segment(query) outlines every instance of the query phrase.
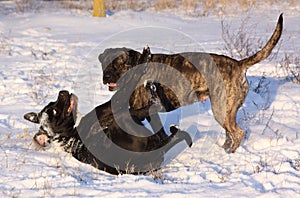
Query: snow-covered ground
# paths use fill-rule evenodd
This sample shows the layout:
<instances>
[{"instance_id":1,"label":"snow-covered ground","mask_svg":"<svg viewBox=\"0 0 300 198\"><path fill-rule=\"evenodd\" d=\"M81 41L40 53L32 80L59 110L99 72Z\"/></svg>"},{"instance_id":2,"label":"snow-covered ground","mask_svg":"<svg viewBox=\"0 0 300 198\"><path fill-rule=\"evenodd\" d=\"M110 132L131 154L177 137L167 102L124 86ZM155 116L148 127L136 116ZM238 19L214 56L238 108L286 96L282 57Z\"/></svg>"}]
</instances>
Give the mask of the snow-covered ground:
<instances>
[{"instance_id":1,"label":"snow-covered ground","mask_svg":"<svg viewBox=\"0 0 300 198\"><path fill-rule=\"evenodd\" d=\"M209 101L198 104L197 114L179 118L185 126L197 127L194 144L161 170L146 176L137 176L129 175L113 176L77 161L69 155L54 148L47 150L36 150L31 141L38 127L24 120L23 115L30 111L38 111L49 102L55 100L59 90L64 89L70 90L79 96L80 111L85 113L95 106L108 100L112 95L102 83L102 75L101 66L97 59L98 54L108 47L128 47L140 50L147 44L155 51L171 52L203 50L207 52L224 53L221 26L222 18L231 23L233 28L238 27L247 14L218 17L214 16L193 18L172 10L160 13L149 11L136 12L130 11L120 11L106 18L93 18L90 13L61 10L56 11L44 9L37 12L26 12L22 13L8 12L0 13L0 188L0 197L41 197L45 196L120 197L248 197L300 197L300 85L278 77L281 72L276 65L276 60L262 62L250 68L247 73L250 86L249 94L244 105L239 111L237 120L240 126L246 130L246 137L237 152L229 155L220 147L224 140L224 133L212 117ZM251 11L250 22L257 25L256 32L259 38L267 39L273 31L279 14L284 11L284 29L279 56L283 56L284 52L293 52L299 56L300 42L300 5L281 10L277 7ZM195 107L184 107L188 112Z\"/></svg>"}]
</instances>

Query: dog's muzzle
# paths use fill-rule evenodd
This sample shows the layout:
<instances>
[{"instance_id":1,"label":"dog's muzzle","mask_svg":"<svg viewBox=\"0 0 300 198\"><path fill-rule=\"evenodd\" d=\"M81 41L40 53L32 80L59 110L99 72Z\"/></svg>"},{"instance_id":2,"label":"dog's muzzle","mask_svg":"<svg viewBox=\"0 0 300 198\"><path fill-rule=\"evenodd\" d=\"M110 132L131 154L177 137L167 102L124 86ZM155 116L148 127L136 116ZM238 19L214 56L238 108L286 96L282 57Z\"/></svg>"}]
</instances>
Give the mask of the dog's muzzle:
<instances>
[{"instance_id":1,"label":"dog's muzzle","mask_svg":"<svg viewBox=\"0 0 300 198\"><path fill-rule=\"evenodd\" d=\"M51 139L47 134L46 132L40 131L38 132L34 135L33 140L36 145L41 147L45 147L49 145L50 143L50 139Z\"/></svg>"},{"instance_id":2,"label":"dog's muzzle","mask_svg":"<svg viewBox=\"0 0 300 198\"><path fill-rule=\"evenodd\" d=\"M113 83L112 82L105 84L109 87L109 91L113 91L117 90L117 83Z\"/></svg>"}]
</instances>

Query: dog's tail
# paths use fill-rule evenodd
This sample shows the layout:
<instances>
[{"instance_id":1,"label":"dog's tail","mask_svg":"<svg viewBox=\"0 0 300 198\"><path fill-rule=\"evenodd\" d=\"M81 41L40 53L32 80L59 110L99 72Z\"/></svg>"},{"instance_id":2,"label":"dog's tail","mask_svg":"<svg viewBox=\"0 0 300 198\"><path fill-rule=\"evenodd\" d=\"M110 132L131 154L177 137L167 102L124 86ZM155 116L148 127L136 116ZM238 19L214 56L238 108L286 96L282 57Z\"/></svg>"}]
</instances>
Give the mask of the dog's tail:
<instances>
[{"instance_id":1,"label":"dog's tail","mask_svg":"<svg viewBox=\"0 0 300 198\"><path fill-rule=\"evenodd\" d=\"M272 36L271 37L265 46L259 51L255 54L249 57L239 61L241 63L242 67L247 69L253 65L263 60L269 56L271 52L278 42L281 36L282 31L283 27L283 13L280 14L282 15L280 15L275 29Z\"/></svg>"}]
</instances>

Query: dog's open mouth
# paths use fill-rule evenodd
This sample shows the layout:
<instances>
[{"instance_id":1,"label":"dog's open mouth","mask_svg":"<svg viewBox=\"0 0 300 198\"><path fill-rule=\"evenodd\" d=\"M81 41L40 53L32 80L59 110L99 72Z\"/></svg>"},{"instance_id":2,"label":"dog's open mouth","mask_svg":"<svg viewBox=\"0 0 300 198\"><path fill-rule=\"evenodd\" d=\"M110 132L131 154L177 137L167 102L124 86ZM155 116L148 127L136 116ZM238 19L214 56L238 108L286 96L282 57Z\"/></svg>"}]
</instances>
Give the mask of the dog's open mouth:
<instances>
[{"instance_id":1,"label":"dog's open mouth","mask_svg":"<svg viewBox=\"0 0 300 198\"><path fill-rule=\"evenodd\" d=\"M50 139L47 135L43 133L41 134L42 133L37 133L33 138L33 142L37 145L35 146L41 147L45 147L49 145L50 143Z\"/></svg>"},{"instance_id":2,"label":"dog's open mouth","mask_svg":"<svg viewBox=\"0 0 300 198\"><path fill-rule=\"evenodd\" d=\"M111 83L107 83L108 88L109 86L109 91L113 91L117 90L117 83L115 83L109 82Z\"/></svg>"}]
</instances>

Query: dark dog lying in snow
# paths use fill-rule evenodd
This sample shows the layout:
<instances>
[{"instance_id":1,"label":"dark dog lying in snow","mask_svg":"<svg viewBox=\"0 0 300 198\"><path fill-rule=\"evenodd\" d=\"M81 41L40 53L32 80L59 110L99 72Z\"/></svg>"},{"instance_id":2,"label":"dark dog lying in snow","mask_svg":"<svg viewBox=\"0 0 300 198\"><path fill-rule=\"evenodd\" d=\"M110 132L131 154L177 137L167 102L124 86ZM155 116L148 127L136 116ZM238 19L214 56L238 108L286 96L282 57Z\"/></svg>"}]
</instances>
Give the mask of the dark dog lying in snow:
<instances>
[{"instance_id":1,"label":"dark dog lying in snow","mask_svg":"<svg viewBox=\"0 0 300 198\"><path fill-rule=\"evenodd\" d=\"M164 105L166 111L170 111L184 105L188 105L197 101L203 101L210 97L213 113L215 118L218 122L226 131L226 140L223 146L228 153L234 153L241 143L245 132L240 128L236 122L236 115L238 110L244 102L248 92L248 83L246 77L246 71L253 65L267 58L280 39L283 27L283 18L280 14L275 31L265 46L255 54L242 60L235 60L229 57L223 55L195 52L189 52L177 54L152 54L149 62L153 64L147 68L147 73L143 74L145 79L157 79L162 85L168 102L169 101L168 105ZM103 83L108 85L110 90L116 90L120 84L119 79L125 73L139 65L139 61L142 56L140 52L126 48L116 48L114 49L106 49L103 53L99 55L99 61L101 62L103 71ZM130 107L134 109L139 109L147 105L148 101L147 95L144 88L141 87L136 89L130 98ZM176 80L177 72L181 78ZM183 82L184 78L188 83Z\"/></svg>"},{"instance_id":2,"label":"dark dog lying in snow","mask_svg":"<svg viewBox=\"0 0 300 198\"><path fill-rule=\"evenodd\" d=\"M67 152L71 153L74 157L80 161L91 165L101 170L114 174L127 173L136 174L145 173L149 171L159 169L164 159L164 154L175 145L183 140L191 147L192 141L190 135L186 132L180 130L175 126L170 127L171 135L163 139L158 135L153 133L144 126L141 121L145 119L149 114L149 108L153 108L151 103L145 108L138 110L129 110L130 116L137 122L139 122L139 128L128 124L131 118L122 110L117 113L117 117L113 114L112 105L112 101L117 94L114 95L111 100L97 107L81 119L78 126L75 126L77 111L77 97L67 91L60 91L56 102L50 102L40 113L28 113L24 115L24 119L40 124L39 130L34 137L34 141L39 145L43 147L53 143L57 143ZM149 92L151 96L150 101L158 101L158 96L155 91L161 89L159 84L154 84L148 81L146 88ZM145 137L137 136L129 134L129 132L134 132L134 134L152 135ZM154 104L154 110L160 108L160 104ZM118 125L123 122L122 128ZM162 126L160 130L164 130Z\"/></svg>"}]
</instances>

